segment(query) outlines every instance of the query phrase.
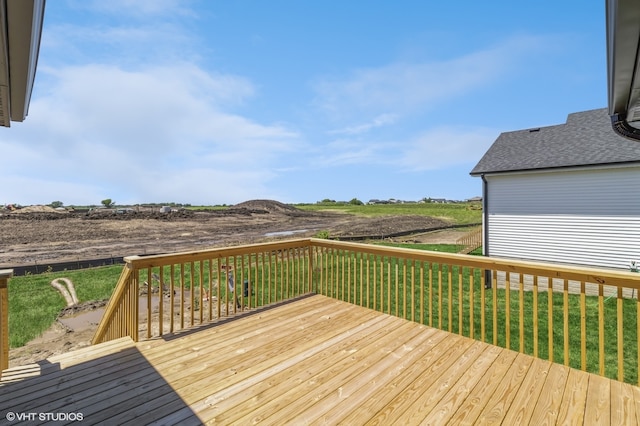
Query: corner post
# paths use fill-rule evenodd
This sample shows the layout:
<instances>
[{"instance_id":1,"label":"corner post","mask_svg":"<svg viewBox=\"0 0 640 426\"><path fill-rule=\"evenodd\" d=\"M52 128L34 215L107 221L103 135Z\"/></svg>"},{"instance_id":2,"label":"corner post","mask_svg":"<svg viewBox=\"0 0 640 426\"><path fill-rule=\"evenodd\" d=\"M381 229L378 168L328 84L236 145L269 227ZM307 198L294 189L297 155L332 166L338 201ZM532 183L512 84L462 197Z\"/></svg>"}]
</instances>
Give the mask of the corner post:
<instances>
[{"instance_id":1,"label":"corner post","mask_svg":"<svg viewBox=\"0 0 640 426\"><path fill-rule=\"evenodd\" d=\"M0 378L3 371L8 368L9 354L9 335L8 318L9 314L8 285L9 278L11 278L13 274L13 269L8 269L4 270L0 270Z\"/></svg>"}]
</instances>

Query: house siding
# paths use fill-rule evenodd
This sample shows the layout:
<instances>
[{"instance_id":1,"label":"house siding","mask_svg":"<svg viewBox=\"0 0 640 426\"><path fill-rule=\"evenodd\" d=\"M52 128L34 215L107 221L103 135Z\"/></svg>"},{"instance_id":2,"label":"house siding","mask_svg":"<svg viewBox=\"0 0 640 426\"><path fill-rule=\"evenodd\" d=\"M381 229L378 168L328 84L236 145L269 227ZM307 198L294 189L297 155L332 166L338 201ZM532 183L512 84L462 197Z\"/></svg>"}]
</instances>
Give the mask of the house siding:
<instances>
[{"instance_id":1,"label":"house siding","mask_svg":"<svg viewBox=\"0 0 640 426\"><path fill-rule=\"evenodd\" d=\"M631 260L640 261L640 167L636 166L503 174L487 176L487 212L489 239L487 248L490 255L496 256L627 269Z\"/></svg>"}]
</instances>

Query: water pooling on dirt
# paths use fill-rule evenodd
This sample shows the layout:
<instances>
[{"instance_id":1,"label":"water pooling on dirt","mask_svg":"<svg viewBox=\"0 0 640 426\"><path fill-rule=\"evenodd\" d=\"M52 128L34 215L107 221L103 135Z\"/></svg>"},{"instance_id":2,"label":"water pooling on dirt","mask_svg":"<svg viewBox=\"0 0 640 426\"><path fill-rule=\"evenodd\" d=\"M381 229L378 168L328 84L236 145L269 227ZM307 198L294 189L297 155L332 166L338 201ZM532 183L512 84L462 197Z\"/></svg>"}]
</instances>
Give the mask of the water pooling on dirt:
<instances>
[{"instance_id":1,"label":"water pooling on dirt","mask_svg":"<svg viewBox=\"0 0 640 426\"><path fill-rule=\"evenodd\" d=\"M302 230L291 230L283 231L269 232L264 234L265 237L279 237L290 236L301 233L305 233L309 231L310 230L304 229Z\"/></svg>"}]
</instances>

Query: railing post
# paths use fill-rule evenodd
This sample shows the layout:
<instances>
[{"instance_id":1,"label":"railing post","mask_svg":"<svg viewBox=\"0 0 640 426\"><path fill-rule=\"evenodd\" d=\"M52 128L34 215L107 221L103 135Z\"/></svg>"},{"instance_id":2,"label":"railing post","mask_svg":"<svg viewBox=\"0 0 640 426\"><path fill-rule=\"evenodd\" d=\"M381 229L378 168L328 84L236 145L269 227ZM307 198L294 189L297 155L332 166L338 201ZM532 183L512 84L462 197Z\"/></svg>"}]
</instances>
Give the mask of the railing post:
<instances>
[{"instance_id":1,"label":"railing post","mask_svg":"<svg viewBox=\"0 0 640 426\"><path fill-rule=\"evenodd\" d=\"M8 280L13 276L13 269L8 269L6 270L0 270L0 378L4 370L8 368L9 354L9 336L8 317L9 313L8 286Z\"/></svg>"},{"instance_id":2,"label":"railing post","mask_svg":"<svg viewBox=\"0 0 640 426\"><path fill-rule=\"evenodd\" d=\"M316 291L316 287L314 281L314 271L315 265L314 260L315 252L314 254L315 247L312 241L308 239L308 247L307 245L308 253L308 284L307 293L311 293L312 291Z\"/></svg>"}]
</instances>

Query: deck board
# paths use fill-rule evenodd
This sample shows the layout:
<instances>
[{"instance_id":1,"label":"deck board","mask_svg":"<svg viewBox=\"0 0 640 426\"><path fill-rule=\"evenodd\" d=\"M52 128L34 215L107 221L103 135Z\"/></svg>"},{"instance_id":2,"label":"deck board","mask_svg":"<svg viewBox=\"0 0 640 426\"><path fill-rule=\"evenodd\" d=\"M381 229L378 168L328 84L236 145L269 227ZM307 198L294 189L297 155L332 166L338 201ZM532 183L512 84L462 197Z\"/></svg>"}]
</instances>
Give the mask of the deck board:
<instances>
[{"instance_id":1,"label":"deck board","mask_svg":"<svg viewBox=\"0 0 640 426\"><path fill-rule=\"evenodd\" d=\"M589 422L594 425L611 425L611 420L610 416L611 410L610 397L611 381L601 377L593 375L589 381L589 386L587 392L587 398L585 414L585 419L589 419Z\"/></svg>"},{"instance_id":2,"label":"deck board","mask_svg":"<svg viewBox=\"0 0 640 426\"><path fill-rule=\"evenodd\" d=\"M468 339L463 339L463 343L459 343L456 348L465 349L459 353L457 350L445 354L439 361L444 361L439 363L434 364L436 372L440 368L444 371L439 375L422 373L420 377L423 381L416 381L412 386L417 388L424 387L421 397L416 399L412 405L405 412L413 418L421 418L433 411L434 407L438 405L444 397L450 388L455 386L466 370L470 368L475 361L486 346L480 342L475 342ZM433 368L431 367L424 371L428 371Z\"/></svg>"},{"instance_id":3,"label":"deck board","mask_svg":"<svg viewBox=\"0 0 640 426\"><path fill-rule=\"evenodd\" d=\"M435 380L443 371L437 367L443 365L442 359L447 358L448 350L458 350L458 354L466 348L462 345L455 347L456 340L442 338L435 347L417 361L412 364L393 380L371 393L366 400L359 404L362 412L378 413L368 421L372 423L387 422L391 421L391 413L400 413L420 395L423 389L415 386L416 381L424 379L425 374ZM354 424L359 422L358 412L351 410L348 415L342 419L345 424ZM336 421L335 414L328 412L324 418L330 425Z\"/></svg>"},{"instance_id":4,"label":"deck board","mask_svg":"<svg viewBox=\"0 0 640 426\"><path fill-rule=\"evenodd\" d=\"M551 362L538 359L534 359L521 385L512 402L513 408L507 412L503 420L504 424L529 424L534 411L535 405L527 403L538 398L551 366Z\"/></svg>"},{"instance_id":5,"label":"deck board","mask_svg":"<svg viewBox=\"0 0 640 426\"><path fill-rule=\"evenodd\" d=\"M460 408L466 402L469 395L477 384L482 378L488 368L497 358L504 349L493 346L487 346L483 348L483 353L479 355L460 377L451 387L443 397L422 420L423 424L449 424L452 417Z\"/></svg>"},{"instance_id":6,"label":"deck board","mask_svg":"<svg viewBox=\"0 0 640 426\"><path fill-rule=\"evenodd\" d=\"M261 381L247 390L226 393L226 398L217 400L215 405L201 409L202 418L208 420L212 419L217 415L221 420L225 413L231 413L230 408L237 407L234 411L239 412L250 412L268 401L271 401L291 390L293 384L299 384L311 379L320 382L324 380L323 375L328 376L336 369L342 370L353 364L362 360L362 352L352 348L363 338L363 334L352 334L338 343L332 351L322 351L315 357L309 357L300 362L297 369L289 369L282 371L268 380ZM402 320L396 321L378 321L369 325L368 329L371 333L366 336L373 342L381 342L386 338L390 338L397 331Z\"/></svg>"},{"instance_id":7,"label":"deck board","mask_svg":"<svg viewBox=\"0 0 640 426\"><path fill-rule=\"evenodd\" d=\"M42 363L6 369L0 382L0 424L4 424L6 412L82 412L85 424L275 424L583 424L586 418L590 424L637 424L640 412L640 388L583 372L329 298L315 295L232 319L137 344L126 338L52 357Z\"/></svg>"},{"instance_id":8,"label":"deck board","mask_svg":"<svg viewBox=\"0 0 640 426\"><path fill-rule=\"evenodd\" d=\"M575 419L579 412L574 411L577 409L584 413L584 404L580 403L576 406L572 406L570 400L564 401L562 396L572 390L567 388L573 384L568 382L569 372L577 370L572 370L565 366L558 364L551 364L545 381L539 397L536 402L534 411L532 415L532 424L555 424L561 409L561 404L565 403L567 407L571 410L566 417L568 423L572 423L571 419ZM580 372L579 375L583 376L587 373Z\"/></svg>"}]
</instances>

